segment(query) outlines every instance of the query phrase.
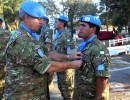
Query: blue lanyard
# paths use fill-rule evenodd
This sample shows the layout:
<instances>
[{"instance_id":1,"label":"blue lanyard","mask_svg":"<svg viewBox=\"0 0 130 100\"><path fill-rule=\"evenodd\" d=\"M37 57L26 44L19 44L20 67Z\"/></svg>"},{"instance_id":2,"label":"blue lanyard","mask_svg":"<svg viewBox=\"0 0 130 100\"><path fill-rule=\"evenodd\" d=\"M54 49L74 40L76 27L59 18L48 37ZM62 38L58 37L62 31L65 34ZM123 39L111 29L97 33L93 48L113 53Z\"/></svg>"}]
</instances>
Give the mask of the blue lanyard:
<instances>
[{"instance_id":1,"label":"blue lanyard","mask_svg":"<svg viewBox=\"0 0 130 100\"><path fill-rule=\"evenodd\" d=\"M88 39L89 40L85 42L83 41L80 45L80 51L83 52L83 51L88 44L93 41L93 39L97 36L95 35L94 35Z\"/></svg>"},{"instance_id":2,"label":"blue lanyard","mask_svg":"<svg viewBox=\"0 0 130 100\"><path fill-rule=\"evenodd\" d=\"M41 31L44 31L45 30L47 26L43 26L41 29Z\"/></svg>"},{"instance_id":3,"label":"blue lanyard","mask_svg":"<svg viewBox=\"0 0 130 100\"><path fill-rule=\"evenodd\" d=\"M38 41L39 40L39 36L34 32L33 32L22 23L19 25L28 32L32 37Z\"/></svg>"},{"instance_id":4,"label":"blue lanyard","mask_svg":"<svg viewBox=\"0 0 130 100\"><path fill-rule=\"evenodd\" d=\"M61 30L55 34L55 38L57 39L58 37L65 29L63 29Z\"/></svg>"}]
</instances>

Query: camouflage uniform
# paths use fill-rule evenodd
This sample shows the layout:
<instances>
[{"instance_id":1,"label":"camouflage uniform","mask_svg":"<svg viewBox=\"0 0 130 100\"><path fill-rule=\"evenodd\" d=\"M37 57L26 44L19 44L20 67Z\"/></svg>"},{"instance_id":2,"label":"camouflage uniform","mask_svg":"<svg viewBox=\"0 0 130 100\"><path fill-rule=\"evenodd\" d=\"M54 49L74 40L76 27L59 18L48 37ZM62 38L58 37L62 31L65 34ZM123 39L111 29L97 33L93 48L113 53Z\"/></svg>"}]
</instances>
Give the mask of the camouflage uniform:
<instances>
[{"instance_id":1,"label":"camouflage uniform","mask_svg":"<svg viewBox=\"0 0 130 100\"><path fill-rule=\"evenodd\" d=\"M47 42L51 44L52 44L52 39L53 31L47 27L43 28L45 29L41 29L41 31L39 41L43 43L47 43Z\"/></svg>"},{"instance_id":2,"label":"camouflage uniform","mask_svg":"<svg viewBox=\"0 0 130 100\"><path fill-rule=\"evenodd\" d=\"M41 27L39 32L40 32L39 42L46 44L46 43L50 43L52 46L52 38L53 32L50 28L49 30L49 27L45 26L42 28ZM48 73L48 80L47 84L50 85L51 85L52 82L53 84L54 75L53 71L52 73ZM49 86L48 88L48 96L49 94ZM47 49L51 49L53 48L49 48ZM49 96L48 98L50 98Z\"/></svg>"},{"instance_id":3,"label":"camouflage uniform","mask_svg":"<svg viewBox=\"0 0 130 100\"><path fill-rule=\"evenodd\" d=\"M48 60L46 56L47 54L47 49L42 43L42 45L37 42L32 36L23 29L21 28L19 28L11 38L7 45L9 45L7 50L6 53L7 58L6 63L6 67L7 71L6 76L5 87L4 94L5 100L47 100L47 74L45 73L50 66L50 62ZM44 55L43 57L40 57L40 54L39 56L38 51L39 49L43 51ZM10 45L8 44L11 43ZM42 87L44 88L41 88Z\"/></svg>"},{"instance_id":4,"label":"camouflage uniform","mask_svg":"<svg viewBox=\"0 0 130 100\"><path fill-rule=\"evenodd\" d=\"M61 92L61 94L64 98L64 100L71 100L72 96L73 96L74 80L74 70L72 69L67 69L66 71L60 72L57 73L58 81L58 87ZM65 30L55 39L54 44L54 50L61 54L67 54L67 48L70 47L72 49L74 49L74 44L70 35L67 30Z\"/></svg>"},{"instance_id":5,"label":"camouflage uniform","mask_svg":"<svg viewBox=\"0 0 130 100\"><path fill-rule=\"evenodd\" d=\"M105 46L104 46L102 42L101 42L96 38L94 38L94 40L88 44L85 48L82 53L83 55L83 64L80 70L76 70L75 73L75 83L74 96L74 100L95 100L94 97L95 99L96 87L96 77L98 76L105 77L109 77L110 73L109 68L110 70L110 57L108 51ZM107 84L107 86L102 96L103 98L100 100L108 100L109 90L109 84ZM99 70L97 66L101 64L104 64L105 67L104 70Z\"/></svg>"},{"instance_id":6,"label":"camouflage uniform","mask_svg":"<svg viewBox=\"0 0 130 100\"><path fill-rule=\"evenodd\" d=\"M5 80L5 75L6 69L5 71L6 67L5 69L5 63L6 61L3 56L4 56L4 51L7 43L11 35L9 31L7 30L0 29L0 100L3 98L3 92Z\"/></svg>"}]
</instances>

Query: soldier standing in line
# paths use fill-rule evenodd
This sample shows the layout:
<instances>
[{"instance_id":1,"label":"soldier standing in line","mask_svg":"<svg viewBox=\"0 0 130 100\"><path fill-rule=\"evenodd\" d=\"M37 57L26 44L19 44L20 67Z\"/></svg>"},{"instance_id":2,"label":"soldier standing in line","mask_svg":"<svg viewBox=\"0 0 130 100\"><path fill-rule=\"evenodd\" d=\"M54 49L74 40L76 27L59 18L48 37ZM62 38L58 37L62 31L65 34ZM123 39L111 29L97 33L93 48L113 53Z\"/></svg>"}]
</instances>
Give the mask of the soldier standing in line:
<instances>
[{"instance_id":1,"label":"soldier standing in line","mask_svg":"<svg viewBox=\"0 0 130 100\"><path fill-rule=\"evenodd\" d=\"M1 28L0 31L0 100L4 99L3 98L3 93L5 81L6 67L5 68L6 62L5 58L4 60L3 58L4 54L4 50L9 39L11 35L11 33L7 30L5 30Z\"/></svg>"},{"instance_id":2,"label":"soldier standing in line","mask_svg":"<svg viewBox=\"0 0 130 100\"><path fill-rule=\"evenodd\" d=\"M70 33L69 32L66 28L67 24L69 20L67 17L63 16L59 16L59 17L55 19L55 21L54 26L57 31L56 35L55 36L54 44L53 47L54 45L54 50L61 54L69 54L67 55L71 54L71 51L76 48L73 47L75 47ZM74 83L74 70L72 69L67 69L66 71L60 72L57 73L58 83L58 87L64 100L72 100L73 95ZM66 62L65 60L64 62Z\"/></svg>"},{"instance_id":3,"label":"soldier standing in line","mask_svg":"<svg viewBox=\"0 0 130 100\"><path fill-rule=\"evenodd\" d=\"M45 44L48 48L49 49L51 49L52 45L52 40L53 30L52 30L48 27L49 19L48 17L44 16L42 18L42 27L40 28L39 41Z\"/></svg>"},{"instance_id":4,"label":"soldier standing in line","mask_svg":"<svg viewBox=\"0 0 130 100\"><path fill-rule=\"evenodd\" d=\"M42 21L42 27L38 29L40 30L38 31L39 33L38 32L39 36L39 42L43 43L47 46L48 50L51 50L52 48L52 40L53 30L52 30L48 27L49 19L47 16L43 16ZM53 73L49 73L48 76L48 86L49 84L48 89L48 95L49 93L49 86L50 88L53 87L53 78L54 80L53 76L54 78L54 73L52 72ZM50 98L49 96L48 98Z\"/></svg>"},{"instance_id":5,"label":"soldier standing in line","mask_svg":"<svg viewBox=\"0 0 130 100\"><path fill-rule=\"evenodd\" d=\"M109 100L109 81L108 81L110 74L110 57L109 53L107 49L101 41L97 38L97 34L99 33L101 25L101 20L91 15L86 15L81 17L80 22L79 30L80 34L79 33L80 38L83 38L84 40L83 44L80 47L80 51L81 51L83 56L82 60L83 62L81 67L80 68L80 69L75 70L75 84L74 95L73 100Z\"/></svg>"},{"instance_id":6,"label":"soldier standing in line","mask_svg":"<svg viewBox=\"0 0 130 100\"><path fill-rule=\"evenodd\" d=\"M48 50L45 45L38 42L39 37L37 36L36 32L41 26L42 18L44 15L45 11L43 7L39 4L35 2L30 1L26 1L21 4L19 11L19 15L21 22L19 28L16 30L14 35L12 36L7 44L5 51L6 57L6 76L4 94L4 99L7 100L48 100L47 97L47 74L45 73L55 72L59 72L69 68L79 68L81 64L83 62L78 60L66 62L61 62L50 61L47 59L63 60L69 58L65 55L52 52L48 53ZM70 55L69 59L72 60L79 58L81 58L80 53L75 54L77 55Z\"/></svg>"}]
</instances>

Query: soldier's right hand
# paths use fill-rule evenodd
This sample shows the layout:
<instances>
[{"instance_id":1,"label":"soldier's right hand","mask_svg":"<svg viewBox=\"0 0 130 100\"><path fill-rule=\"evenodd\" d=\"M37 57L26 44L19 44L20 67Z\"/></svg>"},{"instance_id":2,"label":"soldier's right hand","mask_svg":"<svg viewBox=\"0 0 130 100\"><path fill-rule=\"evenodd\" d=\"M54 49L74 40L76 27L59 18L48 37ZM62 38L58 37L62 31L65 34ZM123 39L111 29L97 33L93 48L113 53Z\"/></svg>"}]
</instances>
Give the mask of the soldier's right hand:
<instances>
[{"instance_id":1,"label":"soldier's right hand","mask_svg":"<svg viewBox=\"0 0 130 100\"><path fill-rule=\"evenodd\" d=\"M74 60L78 59L78 60L82 59L82 53L80 52L74 52L69 56L69 60Z\"/></svg>"}]
</instances>

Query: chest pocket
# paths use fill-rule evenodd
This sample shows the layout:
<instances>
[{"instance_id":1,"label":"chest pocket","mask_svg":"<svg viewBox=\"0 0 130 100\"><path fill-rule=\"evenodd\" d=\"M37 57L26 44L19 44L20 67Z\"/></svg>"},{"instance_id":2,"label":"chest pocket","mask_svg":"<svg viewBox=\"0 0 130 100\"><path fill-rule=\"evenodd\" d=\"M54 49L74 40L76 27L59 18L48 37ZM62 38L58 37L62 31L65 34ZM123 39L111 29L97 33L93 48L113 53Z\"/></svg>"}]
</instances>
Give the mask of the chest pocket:
<instances>
[{"instance_id":1,"label":"chest pocket","mask_svg":"<svg viewBox=\"0 0 130 100\"><path fill-rule=\"evenodd\" d=\"M83 60L82 58L83 63L81 69L82 72L86 74L90 72L91 71L93 73L95 73L95 69L92 63L91 59L91 55L88 51L90 50L86 50L83 54Z\"/></svg>"}]
</instances>

